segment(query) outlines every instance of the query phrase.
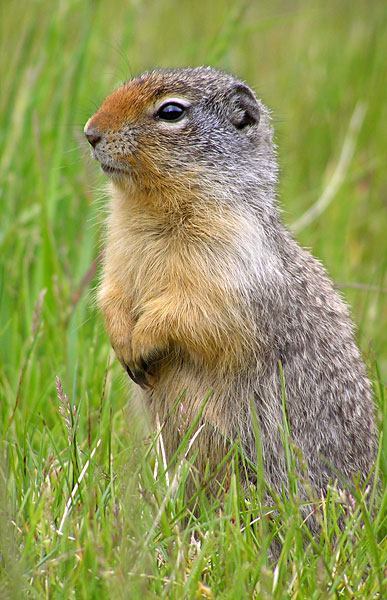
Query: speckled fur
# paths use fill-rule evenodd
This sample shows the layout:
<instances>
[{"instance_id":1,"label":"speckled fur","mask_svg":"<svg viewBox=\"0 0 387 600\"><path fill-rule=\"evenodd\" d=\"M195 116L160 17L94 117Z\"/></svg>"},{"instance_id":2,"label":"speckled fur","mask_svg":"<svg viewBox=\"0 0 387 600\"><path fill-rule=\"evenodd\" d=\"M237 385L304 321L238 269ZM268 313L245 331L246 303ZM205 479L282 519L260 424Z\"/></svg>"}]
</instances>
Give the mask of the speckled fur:
<instances>
[{"instance_id":1,"label":"speckled fur","mask_svg":"<svg viewBox=\"0 0 387 600\"><path fill-rule=\"evenodd\" d=\"M204 68L150 72L128 82L110 95L86 125L86 133L96 133L101 138L93 150L94 157L111 170L111 203L107 226L106 256L103 279L98 296L109 336L121 363L146 377L148 385L143 391L143 398L153 423L165 421L164 438L169 456L175 451L186 422L192 422L211 389L212 393L200 421L207 424L199 435L197 466L203 470L207 460L214 469L225 455L226 440L239 437L248 459L256 461L256 449L249 403L253 397L258 415L266 481L278 490L288 480L280 429L282 425L282 394L279 361L283 364L289 422L293 440L300 447L307 462L310 481L318 493L338 471L347 480L359 471L363 480L372 466L376 446L371 389L354 336L348 311L319 262L296 243L281 222L275 199L277 169L269 113L247 86L227 74ZM181 98L189 104L184 122L172 125L157 120L156 107L166 98ZM170 414L176 400L184 390L183 407Z\"/></svg>"}]
</instances>

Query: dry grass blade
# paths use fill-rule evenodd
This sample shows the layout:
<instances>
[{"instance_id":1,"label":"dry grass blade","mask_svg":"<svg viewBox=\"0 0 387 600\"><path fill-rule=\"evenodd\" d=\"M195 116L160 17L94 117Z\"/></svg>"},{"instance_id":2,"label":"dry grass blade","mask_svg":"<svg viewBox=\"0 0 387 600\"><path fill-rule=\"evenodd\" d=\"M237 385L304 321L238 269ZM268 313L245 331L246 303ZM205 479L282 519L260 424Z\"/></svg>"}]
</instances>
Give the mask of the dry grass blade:
<instances>
[{"instance_id":1,"label":"dry grass blade","mask_svg":"<svg viewBox=\"0 0 387 600\"><path fill-rule=\"evenodd\" d=\"M92 451L89 458L86 462L70 495L66 504L64 513L62 517L60 525L57 531L58 535L63 535L63 527L69 513L72 503L77 492L80 484L84 477L90 464L90 462L94 456L96 451L100 445L102 440L100 438Z\"/></svg>"},{"instance_id":2,"label":"dry grass blade","mask_svg":"<svg viewBox=\"0 0 387 600\"><path fill-rule=\"evenodd\" d=\"M297 233L306 227L322 214L330 204L337 193L340 186L343 182L353 157L357 138L365 118L367 107L363 101L358 101L353 112L337 166L331 179L322 194L314 204L295 222L290 227L293 232Z\"/></svg>"},{"instance_id":3,"label":"dry grass blade","mask_svg":"<svg viewBox=\"0 0 387 600\"><path fill-rule=\"evenodd\" d=\"M41 320L41 316L44 298L47 292L46 288L42 290L36 303L33 315L33 319L32 332L30 340L30 344L24 359L20 373L16 397L13 410L7 424L6 431L7 432L14 418L20 399L22 384L26 368L32 352L34 345L36 341Z\"/></svg>"}]
</instances>

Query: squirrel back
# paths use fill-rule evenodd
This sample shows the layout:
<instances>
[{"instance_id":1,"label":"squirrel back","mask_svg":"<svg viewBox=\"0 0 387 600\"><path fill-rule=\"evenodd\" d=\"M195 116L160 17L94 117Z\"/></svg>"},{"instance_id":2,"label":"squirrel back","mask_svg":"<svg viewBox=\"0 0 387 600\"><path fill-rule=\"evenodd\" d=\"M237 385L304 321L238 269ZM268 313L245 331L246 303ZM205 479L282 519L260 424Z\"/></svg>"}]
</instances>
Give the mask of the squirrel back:
<instances>
[{"instance_id":1,"label":"squirrel back","mask_svg":"<svg viewBox=\"0 0 387 600\"><path fill-rule=\"evenodd\" d=\"M227 440L240 439L248 460L257 461L250 402L254 399L260 430L266 480L278 490L287 479L286 461L280 432L283 425L281 363L283 372L289 423L293 442L300 447L308 465L308 475L316 490L324 489L337 472L347 479L360 472L364 480L375 458L376 440L371 389L354 335L348 311L319 262L297 244L282 223L276 203L277 166L269 112L246 85L225 73L203 67L149 72L128 82L111 94L87 123L84 132L103 171L111 178L111 201L107 227L106 257L99 299L109 336L118 357L132 379L142 387L144 399L154 424L164 423L164 439L170 456L174 453L184 433L184 424L192 424L210 391L200 422L205 424L198 439L198 467L204 469L207 460L215 470L227 451ZM183 392L182 411L172 409Z\"/></svg>"}]
</instances>

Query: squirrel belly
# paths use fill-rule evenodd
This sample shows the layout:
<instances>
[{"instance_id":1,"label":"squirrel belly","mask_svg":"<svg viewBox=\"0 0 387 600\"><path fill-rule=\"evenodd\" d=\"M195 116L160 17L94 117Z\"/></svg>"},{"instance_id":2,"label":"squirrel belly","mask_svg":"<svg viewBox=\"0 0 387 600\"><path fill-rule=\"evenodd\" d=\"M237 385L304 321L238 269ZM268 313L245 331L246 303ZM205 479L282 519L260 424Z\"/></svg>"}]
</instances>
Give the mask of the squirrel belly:
<instances>
[{"instance_id":1,"label":"squirrel belly","mask_svg":"<svg viewBox=\"0 0 387 600\"><path fill-rule=\"evenodd\" d=\"M371 389L354 335L349 313L318 260L299 247L281 221L275 198L277 168L269 112L246 85L225 73L202 67L149 72L128 82L111 94L88 122L84 132L103 171L111 178L111 198L103 279L98 296L110 340L122 365L141 387L153 423L165 423L163 436L168 454L172 457L184 433L184 425L193 423L208 396L199 424L206 424L199 434L197 466L204 469L208 460L215 470L225 455L228 442L239 438L248 460L256 461L256 444L250 406L253 398L258 419L266 480L278 490L288 477L280 430L283 425L281 363L283 371L289 421L293 442L302 449L313 488L323 490L338 471L346 480L359 472L364 481L375 458L376 440ZM173 409L182 393L181 408Z\"/></svg>"}]
</instances>

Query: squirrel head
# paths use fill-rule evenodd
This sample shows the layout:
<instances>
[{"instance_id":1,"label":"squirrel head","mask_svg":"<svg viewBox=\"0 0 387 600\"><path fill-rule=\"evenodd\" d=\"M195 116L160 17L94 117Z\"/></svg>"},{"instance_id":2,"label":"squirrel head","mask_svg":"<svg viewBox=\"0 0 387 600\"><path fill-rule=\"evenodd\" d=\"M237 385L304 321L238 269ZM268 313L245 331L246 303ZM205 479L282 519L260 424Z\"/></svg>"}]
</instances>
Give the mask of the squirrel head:
<instances>
[{"instance_id":1,"label":"squirrel head","mask_svg":"<svg viewBox=\"0 0 387 600\"><path fill-rule=\"evenodd\" d=\"M262 183L268 185L264 174L276 172L269 113L245 84L226 73L207 67L193 69L177 69L153 71L139 76L124 84L107 97L99 109L88 121L85 127L85 135L92 147L92 156L100 162L102 170L121 188L135 184L149 190L173 189L178 194L183 190L218 189L220 195L227 185L231 189L238 179L239 192L242 183L250 181L253 175L263 178Z\"/></svg>"}]
</instances>

